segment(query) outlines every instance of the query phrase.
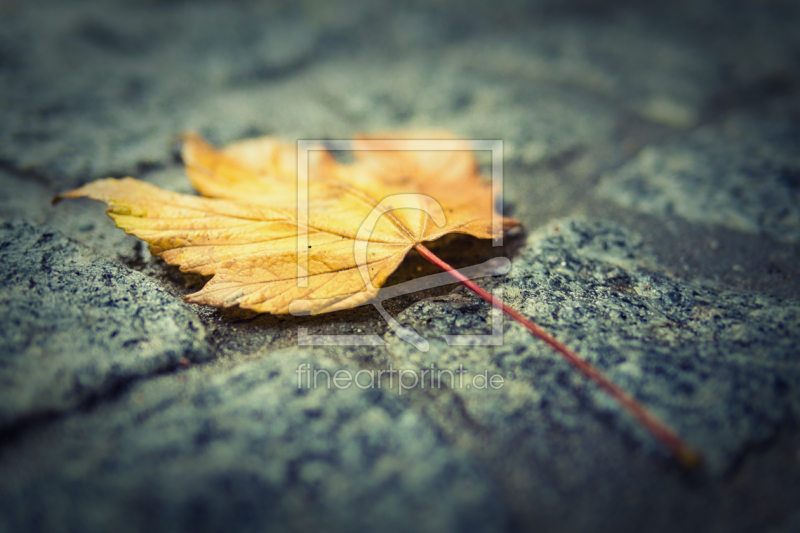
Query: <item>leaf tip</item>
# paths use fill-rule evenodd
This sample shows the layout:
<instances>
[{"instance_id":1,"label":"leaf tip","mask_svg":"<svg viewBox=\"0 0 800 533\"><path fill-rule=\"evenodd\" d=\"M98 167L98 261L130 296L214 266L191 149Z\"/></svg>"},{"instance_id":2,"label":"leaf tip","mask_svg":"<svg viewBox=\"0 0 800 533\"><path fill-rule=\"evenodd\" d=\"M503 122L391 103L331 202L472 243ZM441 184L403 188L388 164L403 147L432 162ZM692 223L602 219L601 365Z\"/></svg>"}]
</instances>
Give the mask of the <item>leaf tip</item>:
<instances>
[{"instance_id":1,"label":"leaf tip","mask_svg":"<svg viewBox=\"0 0 800 533\"><path fill-rule=\"evenodd\" d=\"M184 159L187 155L187 152L196 149L209 147L207 141L197 132L193 130L187 130L179 135L175 141L182 143L181 154Z\"/></svg>"},{"instance_id":2,"label":"leaf tip","mask_svg":"<svg viewBox=\"0 0 800 533\"><path fill-rule=\"evenodd\" d=\"M83 187L58 194L51 199L50 205L53 206L61 202L62 200L70 198L79 198L85 195L82 193Z\"/></svg>"}]
</instances>

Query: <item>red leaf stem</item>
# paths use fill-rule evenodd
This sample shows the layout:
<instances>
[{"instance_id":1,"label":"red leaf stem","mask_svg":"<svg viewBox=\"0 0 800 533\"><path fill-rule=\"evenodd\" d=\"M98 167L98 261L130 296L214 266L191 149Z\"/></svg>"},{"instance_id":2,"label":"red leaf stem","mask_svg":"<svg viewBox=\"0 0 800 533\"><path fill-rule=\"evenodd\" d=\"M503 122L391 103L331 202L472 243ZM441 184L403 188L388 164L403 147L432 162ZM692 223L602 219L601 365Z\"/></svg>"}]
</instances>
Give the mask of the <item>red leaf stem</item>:
<instances>
[{"instance_id":1,"label":"red leaf stem","mask_svg":"<svg viewBox=\"0 0 800 533\"><path fill-rule=\"evenodd\" d=\"M671 428L630 395L615 384L598 369L581 358L574 352L539 326L502 302L500 302L503 312L521 324L534 335L548 344L583 374L602 388L645 427L653 436L666 446L683 466L694 469L702 462L701 456L696 452ZM437 256L420 243L414 247L422 256L450 274L461 283L492 305L493 296Z\"/></svg>"}]
</instances>

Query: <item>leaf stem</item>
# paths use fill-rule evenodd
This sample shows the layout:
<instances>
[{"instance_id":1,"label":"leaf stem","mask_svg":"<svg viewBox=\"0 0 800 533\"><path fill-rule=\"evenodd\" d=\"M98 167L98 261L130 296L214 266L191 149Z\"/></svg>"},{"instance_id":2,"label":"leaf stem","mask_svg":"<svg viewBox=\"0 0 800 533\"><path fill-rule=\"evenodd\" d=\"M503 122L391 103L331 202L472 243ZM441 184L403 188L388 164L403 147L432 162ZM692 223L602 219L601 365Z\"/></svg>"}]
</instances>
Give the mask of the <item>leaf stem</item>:
<instances>
[{"instance_id":1,"label":"leaf stem","mask_svg":"<svg viewBox=\"0 0 800 533\"><path fill-rule=\"evenodd\" d=\"M615 384L598 369L581 358L574 352L539 326L508 306L503 302L499 302L503 312L521 324L535 336L547 343L588 378L596 383L642 424L652 435L666 446L683 466L694 469L702 462L701 456L696 452L671 428L630 395ZM425 258L449 273L457 280L492 305L493 296L434 254L422 244L416 244L415 249Z\"/></svg>"}]
</instances>

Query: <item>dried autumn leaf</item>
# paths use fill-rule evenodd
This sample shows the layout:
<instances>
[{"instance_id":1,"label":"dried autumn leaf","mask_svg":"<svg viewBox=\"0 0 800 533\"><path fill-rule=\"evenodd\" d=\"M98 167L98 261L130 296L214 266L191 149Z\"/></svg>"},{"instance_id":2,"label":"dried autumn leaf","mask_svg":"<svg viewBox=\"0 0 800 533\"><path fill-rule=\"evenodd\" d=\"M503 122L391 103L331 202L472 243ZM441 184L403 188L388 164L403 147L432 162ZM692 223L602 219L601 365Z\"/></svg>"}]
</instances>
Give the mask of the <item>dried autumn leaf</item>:
<instances>
[{"instance_id":1,"label":"dried autumn leaf","mask_svg":"<svg viewBox=\"0 0 800 533\"><path fill-rule=\"evenodd\" d=\"M195 134L186 135L183 154L189 179L205 197L172 193L132 178L99 180L53 199L88 197L104 201L117 226L150 243L151 252L188 273L213 276L202 290L184 298L190 302L225 307L235 306L275 314L290 312L292 302L304 301L303 311L317 314L356 306L373 298L380 287L413 248L485 300L494 304L560 353L569 362L613 397L676 456L682 464L694 468L701 459L673 430L568 347L503 302L496 302L485 290L430 252L422 243L453 233L464 233L480 238L493 238L493 218L500 221L503 230L519 225L515 220L497 217L491 188L481 180L467 142L457 143L452 151L398 151L398 141L364 137L355 141L356 163L342 165L322 149L311 152L308 164L308 224L299 215L296 148L271 138L241 141L218 151ZM452 136L440 133L394 135L400 138Z\"/></svg>"},{"instance_id":2,"label":"dried autumn leaf","mask_svg":"<svg viewBox=\"0 0 800 533\"><path fill-rule=\"evenodd\" d=\"M305 311L315 314L353 307L371 299L414 246L453 233L464 233L480 238L492 238L493 196L490 186L482 181L466 140L454 151L397 151L396 142L364 137L355 142L356 163L340 164L325 151L311 151L308 188L308 227L297 220L297 150L270 137L237 142L219 151L194 134L185 135L183 154L189 179L206 198L170 192L132 178L99 180L55 198L89 197L108 203L108 213L122 229L150 243L150 251L184 272L214 277L200 291L184 298L189 302L220 307L236 307L274 314L288 313L292 301L305 299ZM504 229L518 225L515 220L503 218ZM440 133L409 137L446 136ZM298 242L307 243L307 248L298 250ZM359 261L359 248L365 254L364 261Z\"/></svg>"}]
</instances>

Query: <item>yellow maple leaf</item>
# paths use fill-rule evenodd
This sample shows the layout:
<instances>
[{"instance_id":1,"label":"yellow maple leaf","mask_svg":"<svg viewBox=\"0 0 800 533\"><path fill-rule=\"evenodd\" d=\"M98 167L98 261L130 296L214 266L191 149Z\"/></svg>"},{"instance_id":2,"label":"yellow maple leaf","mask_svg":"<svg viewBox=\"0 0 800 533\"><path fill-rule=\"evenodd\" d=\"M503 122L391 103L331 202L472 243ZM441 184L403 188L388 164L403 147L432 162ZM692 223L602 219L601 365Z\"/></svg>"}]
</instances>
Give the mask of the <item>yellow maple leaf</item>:
<instances>
[{"instance_id":1,"label":"yellow maple leaf","mask_svg":"<svg viewBox=\"0 0 800 533\"><path fill-rule=\"evenodd\" d=\"M683 465L696 467L701 457L670 428L595 368L543 329L502 302L495 302L490 294L430 252L423 244L454 232L481 238L497 237L499 232L519 224L494 212L492 188L480 178L468 143L441 132L394 134L394 140L363 136L354 142L356 162L342 165L322 148L309 152L307 180L298 180L298 153L295 147L271 138L244 140L218 151L195 134L186 134L183 152L188 177L204 197L169 192L133 178L99 180L53 198L55 203L64 198L90 197L105 202L118 227L150 243L150 252L187 273L213 276L203 289L184 298L189 302L222 307L237 306L259 312L287 314L293 302L303 304L299 310L315 314L353 307L369 301L412 248L443 269L482 298L497 306L557 351L586 376L598 384L668 448ZM399 149L403 139L444 138L455 142L447 151Z\"/></svg>"},{"instance_id":2,"label":"yellow maple leaf","mask_svg":"<svg viewBox=\"0 0 800 533\"><path fill-rule=\"evenodd\" d=\"M303 310L315 314L349 308L370 300L413 247L451 233L464 233L480 238L492 238L493 202L492 188L479 175L468 141L457 141L454 150L413 151L396 149L403 139L435 138L455 140L451 135L440 132L394 134L394 140L362 136L353 143L356 162L342 165L323 149L311 151L308 166L308 217L298 217L297 148L268 137L241 141L218 150L193 133L184 137L183 157L188 176L203 197L174 193L132 178L98 180L54 199L86 197L104 201L117 226L149 243L151 252L184 272L214 277L198 292L184 298L188 302L223 307L236 307L274 314L288 313L291 302L303 299ZM503 228L517 226L516 220L501 218Z\"/></svg>"}]
</instances>

